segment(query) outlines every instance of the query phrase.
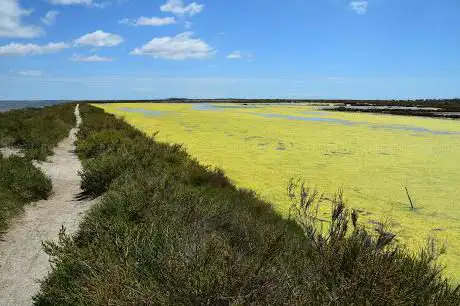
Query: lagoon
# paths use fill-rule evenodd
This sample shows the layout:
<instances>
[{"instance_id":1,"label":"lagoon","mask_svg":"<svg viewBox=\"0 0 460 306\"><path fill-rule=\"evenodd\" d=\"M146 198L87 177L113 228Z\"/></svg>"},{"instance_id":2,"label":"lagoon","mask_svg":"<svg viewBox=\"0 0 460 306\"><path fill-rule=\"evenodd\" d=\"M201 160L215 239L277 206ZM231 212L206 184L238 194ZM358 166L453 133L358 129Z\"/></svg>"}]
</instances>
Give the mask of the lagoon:
<instances>
[{"instance_id":1,"label":"lagoon","mask_svg":"<svg viewBox=\"0 0 460 306\"><path fill-rule=\"evenodd\" d=\"M123 117L131 124L150 134L157 132L156 140L182 144L190 154L204 164L222 168L233 182L240 187L253 189L263 198L273 203L278 212L287 216L289 203L286 193L286 185L290 178L300 178L309 185L331 196L339 189L343 189L348 205L361 211L361 222L369 226L381 221L386 222L397 235L400 242L415 250L424 244L429 235L447 242L447 253L440 260L448 265L447 273L456 278L460 276L455 268L460 266L460 205L457 200L460 196L460 164L458 160L460 149L460 121L429 118L398 116L379 114L331 112L305 104L280 104L272 105L250 104L211 104L118 103L97 105L107 111ZM405 188L409 190L416 206L414 211L410 207Z\"/></svg>"}]
</instances>

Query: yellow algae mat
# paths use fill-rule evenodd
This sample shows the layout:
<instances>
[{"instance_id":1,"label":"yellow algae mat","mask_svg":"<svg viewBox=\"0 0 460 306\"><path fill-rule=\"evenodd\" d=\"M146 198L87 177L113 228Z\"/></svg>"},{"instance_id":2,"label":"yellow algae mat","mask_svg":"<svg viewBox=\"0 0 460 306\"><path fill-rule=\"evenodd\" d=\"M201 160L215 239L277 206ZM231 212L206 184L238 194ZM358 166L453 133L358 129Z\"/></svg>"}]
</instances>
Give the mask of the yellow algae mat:
<instances>
[{"instance_id":1,"label":"yellow algae mat","mask_svg":"<svg viewBox=\"0 0 460 306\"><path fill-rule=\"evenodd\" d=\"M160 132L155 138L160 141L182 144L190 154L204 164L223 169L227 175L237 186L252 189L265 199L273 203L276 210L286 216L289 206L286 189L289 179L301 177L308 185L328 194L332 194L342 187L349 206L361 211L361 223L368 224L383 220L391 224L391 230L397 234L400 241L415 250L424 245L429 235L447 242L447 254L443 256L441 262L447 265L447 274L457 279L460 277L460 160L460 121L427 118L358 113L331 112L317 109L311 105L285 104L270 105L252 104L199 104L121 103L97 105L110 113L125 117L126 121L149 134ZM405 187L407 187L417 209L411 210Z\"/></svg>"}]
</instances>

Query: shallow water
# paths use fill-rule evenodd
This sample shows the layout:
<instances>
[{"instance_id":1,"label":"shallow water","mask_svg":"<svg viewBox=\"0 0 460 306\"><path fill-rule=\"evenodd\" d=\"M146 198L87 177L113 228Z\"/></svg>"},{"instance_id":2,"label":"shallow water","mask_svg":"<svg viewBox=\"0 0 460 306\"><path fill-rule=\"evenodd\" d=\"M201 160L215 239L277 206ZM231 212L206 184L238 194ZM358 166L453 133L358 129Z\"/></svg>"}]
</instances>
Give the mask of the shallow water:
<instances>
[{"instance_id":1,"label":"shallow water","mask_svg":"<svg viewBox=\"0 0 460 306\"><path fill-rule=\"evenodd\" d=\"M9 110L14 109L18 109L30 107L39 108L63 103L66 101L0 101L0 112L8 111Z\"/></svg>"},{"instance_id":2,"label":"shallow water","mask_svg":"<svg viewBox=\"0 0 460 306\"><path fill-rule=\"evenodd\" d=\"M222 168L237 186L253 189L263 198L272 202L281 214L287 214L289 203L286 193L286 185L291 177L300 177L310 186L331 195L342 187L349 205L361 210L361 223L371 226L378 221L386 220L402 242L415 250L424 245L427 237L432 236L448 240L448 254L442 257L442 262L448 264L448 273L460 279L460 272L455 268L460 267L460 188L460 164L458 160L460 149L460 121L429 118L338 112L318 111L313 107L305 105L247 105L219 104L208 106L189 104L106 104L99 105L108 111L125 117L127 121L148 133L159 132L157 140L183 144L189 153L204 164ZM411 211L405 190L406 185L418 209ZM129 112L122 110L129 107Z\"/></svg>"},{"instance_id":3,"label":"shallow water","mask_svg":"<svg viewBox=\"0 0 460 306\"><path fill-rule=\"evenodd\" d=\"M236 104L232 105L224 104L220 104L202 103L192 104L192 108L193 110L204 111L215 110L236 109L242 109L257 108L259 107L254 105Z\"/></svg>"},{"instance_id":4,"label":"shallow water","mask_svg":"<svg viewBox=\"0 0 460 306\"><path fill-rule=\"evenodd\" d=\"M271 118L275 118L292 120L307 121L321 122L336 123L345 124L350 125L348 124L353 124L351 121L333 118L313 117L306 117L289 115L277 114L254 114L256 115Z\"/></svg>"},{"instance_id":5,"label":"shallow water","mask_svg":"<svg viewBox=\"0 0 460 306\"><path fill-rule=\"evenodd\" d=\"M347 105L343 105L345 106L340 106L352 110L369 110L373 109L378 110L423 110L429 110L433 111L440 110L440 108L426 107L419 107L399 106L374 106L368 105L370 106ZM338 107L336 106L328 106L326 107L322 107L322 109L334 109Z\"/></svg>"},{"instance_id":6,"label":"shallow water","mask_svg":"<svg viewBox=\"0 0 460 306\"><path fill-rule=\"evenodd\" d=\"M442 135L460 135L460 132L451 131L435 130L430 129L426 128L409 125L387 124L373 124L369 122L357 121L346 120L334 118L317 117L313 116L306 117L289 115L277 114L262 114L254 113L255 115L272 118L276 118L292 120L307 121L322 122L333 123L337 123L347 125L353 125L364 124L374 129L389 129L402 130L414 132L424 132ZM309 115L315 115L314 112L310 112Z\"/></svg>"},{"instance_id":7,"label":"shallow water","mask_svg":"<svg viewBox=\"0 0 460 306\"><path fill-rule=\"evenodd\" d=\"M164 114L164 112L162 111L151 110L138 108L132 108L124 107L119 109L120 111L130 113L136 113L143 114L149 116L159 116Z\"/></svg>"}]
</instances>

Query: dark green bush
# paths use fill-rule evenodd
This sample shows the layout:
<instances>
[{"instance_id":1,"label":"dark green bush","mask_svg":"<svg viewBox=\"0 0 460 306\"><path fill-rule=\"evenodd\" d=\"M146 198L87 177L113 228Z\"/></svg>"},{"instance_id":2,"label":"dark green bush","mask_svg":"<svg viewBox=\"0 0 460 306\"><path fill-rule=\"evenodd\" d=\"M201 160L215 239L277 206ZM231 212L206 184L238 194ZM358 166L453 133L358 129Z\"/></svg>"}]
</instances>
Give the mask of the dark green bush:
<instances>
[{"instance_id":1,"label":"dark green bush","mask_svg":"<svg viewBox=\"0 0 460 306\"><path fill-rule=\"evenodd\" d=\"M117 154L107 154L98 159L91 159L84 162L85 167L81 174L82 181L81 185L86 195L95 197L107 191L112 181L123 173L131 162L130 157Z\"/></svg>"},{"instance_id":2,"label":"dark green bush","mask_svg":"<svg viewBox=\"0 0 460 306\"><path fill-rule=\"evenodd\" d=\"M8 224L8 221L14 216L21 212L24 202L20 197L4 187L0 186L0 197L1 201L0 210L0 238L6 229Z\"/></svg>"},{"instance_id":3,"label":"dark green bush","mask_svg":"<svg viewBox=\"0 0 460 306\"><path fill-rule=\"evenodd\" d=\"M46 199L49 195L52 189L51 181L26 158L16 156L12 156L6 159L0 157L0 233L6 229L9 219L20 212L24 204L42 199Z\"/></svg>"},{"instance_id":4,"label":"dark green bush","mask_svg":"<svg viewBox=\"0 0 460 306\"><path fill-rule=\"evenodd\" d=\"M104 130L90 135L83 141L77 141L78 145L78 149L77 151L81 159L86 159L94 157L97 157L102 154L112 151L117 151L122 144L130 140L126 138L126 135L119 131L113 130Z\"/></svg>"},{"instance_id":5,"label":"dark green bush","mask_svg":"<svg viewBox=\"0 0 460 306\"><path fill-rule=\"evenodd\" d=\"M17 156L12 156L7 159L0 159L0 185L16 194L26 202L35 201L41 199L46 199L52 190L51 180L45 176L42 172L30 163L26 161L22 158Z\"/></svg>"}]
</instances>

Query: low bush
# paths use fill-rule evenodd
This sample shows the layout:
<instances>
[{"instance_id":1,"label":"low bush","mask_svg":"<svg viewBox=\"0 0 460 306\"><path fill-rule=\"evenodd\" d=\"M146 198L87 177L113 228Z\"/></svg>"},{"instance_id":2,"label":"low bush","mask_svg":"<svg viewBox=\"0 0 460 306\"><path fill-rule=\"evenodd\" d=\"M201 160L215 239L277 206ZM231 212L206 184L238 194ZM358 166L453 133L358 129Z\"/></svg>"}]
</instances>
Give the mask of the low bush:
<instances>
[{"instance_id":1,"label":"low bush","mask_svg":"<svg viewBox=\"0 0 460 306\"><path fill-rule=\"evenodd\" d=\"M2 174L0 177L0 186L9 190L20 197L23 201L28 202L35 201L41 199L46 199L52 190L51 180L45 176L42 172L30 163L24 160L24 158L16 156L12 156L6 159L0 159L0 173Z\"/></svg>"},{"instance_id":2,"label":"low bush","mask_svg":"<svg viewBox=\"0 0 460 306\"><path fill-rule=\"evenodd\" d=\"M20 197L4 187L0 186L0 197L1 201L0 210L0 240L7 227L9 220L16 215L21 212L24 202Z\"/></svg>"},{"instance_id":3,"label":"low bush","mask_svg":"<svg viewBox=\"0 0 460 306\"><path fill-rule=\"evenodd\" d=\"M69 104L65 104L42 108L30 108L13 110L6 112L0 112L0 146L7 147L14 147L22 150L28 159L45 160L48 155L52 154L52 150L58 143L62 139L67 136L70 129L75 123L74 109L75 105Z\"/></svg>"},{"instance_id":4,"label":"low bush","mask_svg":"<svg viewBox=\"0 0 460 306\"><path fill-rule=\"evenodd\" d=\"M6 229L9 219L20 212L24 204L42 199L46 199L49 195L52 189L51 181L29 161L24 158L16 156L12 156L6 159L0 157L0 233Z\"/></svg>"},{"instance_id":5,"label":"low bush","mask_svg":"<svg viewBox=\"0 0 460 306\"><path fill-rule=\"evenodd\" d=\"M98 196L105 193L100 202L90 211L76 236L70 238L63 229L58 242L47 242L44 249L52 257L53 271L42 283L40 292L34 299L36 305L239 305L247 304L268 305L297 304L320 305L421 305L429 304L455 305L460 303L460 289L452 287L441 275L442 269L435 265L436 253L426 250L416 257L393 243L393 235L381 228L376 235L359 226L357 214L346 209L340 196L329 203L304 187L289 187L289 195L293 202L291 219L284 219L275 213L269 204L261 200L251 191L238 189L225 177L224 172L203 167L180 147L157 142L117 118L89 105L82 105L83 125L77 147L79 155L84 157L83 186L87 196ZM316 208L325 204L332 205L333 210L325 226L321 228Z\"/></svg>"}]
</instances>

